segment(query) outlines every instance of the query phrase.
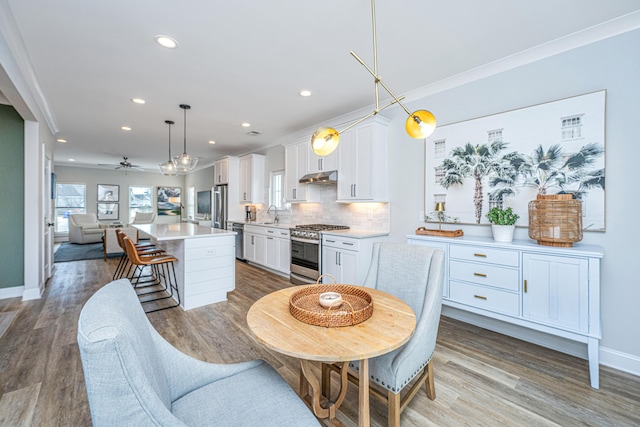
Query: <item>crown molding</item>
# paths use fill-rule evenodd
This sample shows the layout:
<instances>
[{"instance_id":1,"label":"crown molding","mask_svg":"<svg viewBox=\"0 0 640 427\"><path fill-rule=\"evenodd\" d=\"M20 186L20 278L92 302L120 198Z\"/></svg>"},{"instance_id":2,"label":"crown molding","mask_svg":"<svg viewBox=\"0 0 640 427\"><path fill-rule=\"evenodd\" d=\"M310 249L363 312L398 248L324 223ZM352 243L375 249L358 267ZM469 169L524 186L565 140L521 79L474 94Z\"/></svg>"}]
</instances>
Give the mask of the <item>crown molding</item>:
<instances>
[{"instance_id":1,"label":"crown molding","mask_svg":"<svg viewBox=\"0 0 640 427\"><path fill-rule=\"evenodd\" d=\"M469 83L529 64L609 38L632 31L640 29L640 11L636 11L554 40L525 50L444 79L409 92L405 94L405 102L411 102Z\"/></svg>"},{"instance_id":2,"label":"crown molding","mask_svg":"<svg viewBox=\"0 0 640 427\"><path fill-rule=\"evenodd\" d=\"M19 110L23 106L28 110L30 115L40 118L45 121L50 131L54 136L60 130L56 119L43 93L36 74L32 65L25 45L8 2L0 1L0 63L10 81L13 86L14 91L6 90L5 97ZM21 99L15 99L17 95Z\"/></svg>"}]
</instances>

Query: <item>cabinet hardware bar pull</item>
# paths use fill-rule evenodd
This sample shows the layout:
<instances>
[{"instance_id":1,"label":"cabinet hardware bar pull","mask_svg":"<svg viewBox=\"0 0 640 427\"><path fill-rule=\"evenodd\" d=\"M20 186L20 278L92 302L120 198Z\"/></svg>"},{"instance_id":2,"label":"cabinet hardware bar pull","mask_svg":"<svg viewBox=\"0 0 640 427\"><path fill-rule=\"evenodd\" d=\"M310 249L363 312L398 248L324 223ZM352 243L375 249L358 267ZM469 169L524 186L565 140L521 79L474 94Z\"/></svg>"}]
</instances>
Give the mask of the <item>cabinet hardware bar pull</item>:
<instances>
[{"instance_id":1,"label":"cabinet hardware bar pull","mask_svg":"<svg viewBox=\"0 0 640 427\"><path fill-rule=\"evenodd\" d=\"M527 281L525 278L524 283L524 293L527 293Z\"/></svg>"},{"instance_id":2,"label":"cabinet hardware bar pull","mask_svg":"<svg viewBox=\"0 0 640 427\"><path fill-rule=\"evenodd\" d=\"M474 273L473 272L474 276L483 277L487 277L487 275L482 273Z\"/></svg>"},{"instance_id":3,"label":"cabinet hardware bar pull","mask_svg":"<svg viewBox=\"0 0 640 427\"><path fill-rule=\"evenodd\" d=\"M487 256L486 254L476 253L472 254L476 257L481 257L486 258Z\"/></svg>"},{"instance_id":4,"label":"cabinet hardware bar pull","mask_svg":"<svg viewBox=\"0 0 640 427\"><path fill-rule=\"evenodd\" d=\"M474 298L485 300L487 300L487 297L479 295L474 295Z\"/></svg>"},{"instance_id":5,"label":"cabinet hardware bar pull","mask_svg":"<svg viewBox=\"0 0 640 427\"><path fill-rule=\"evenodd\" d=\"M355 244L353 243L347 242L343 242L344 246L345 245L353 246Z\"/></svg>"}]
</instances>

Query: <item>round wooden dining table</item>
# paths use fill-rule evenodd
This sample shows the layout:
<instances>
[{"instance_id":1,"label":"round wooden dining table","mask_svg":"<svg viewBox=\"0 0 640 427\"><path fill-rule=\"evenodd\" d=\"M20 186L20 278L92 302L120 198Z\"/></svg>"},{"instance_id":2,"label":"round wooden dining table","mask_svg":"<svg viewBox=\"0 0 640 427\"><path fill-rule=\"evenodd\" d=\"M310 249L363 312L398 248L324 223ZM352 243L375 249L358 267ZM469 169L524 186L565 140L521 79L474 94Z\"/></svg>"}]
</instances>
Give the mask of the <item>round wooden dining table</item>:
<instances>
[{"instance_id":1,"label":"round wooden dining table","mask_svg":"<svg viewBox=\"0 0 640 427\"><path fill-rule=\"evenodd\" d=\"M358 287L371 295L373 302L373 312L370 318L354 326L332 327L317 326L305 323L297 319L290 313L289 302L291 295L304 288L304 286L294 286L271 293L256 301L248 311L247 320L249 328L258 341L274 351L300 359L301 369L300 397L304 399L318 418L328 418L331 425L341 425L335 418L336 411L342 402L346 393L346 365L342 371L341 391L335 402L328 401L327 397L322 395L318 378L311 371L310 362L336 363L359 360L359 426L370 426L369 401L369 377L368 360L373 357L385 354L398 348L409 341L415 330L416 318L411 308L403 301L387 293L370 288ZM309 385L312 389L312 395L306 396Z\"/></svg>"}]
</instances>

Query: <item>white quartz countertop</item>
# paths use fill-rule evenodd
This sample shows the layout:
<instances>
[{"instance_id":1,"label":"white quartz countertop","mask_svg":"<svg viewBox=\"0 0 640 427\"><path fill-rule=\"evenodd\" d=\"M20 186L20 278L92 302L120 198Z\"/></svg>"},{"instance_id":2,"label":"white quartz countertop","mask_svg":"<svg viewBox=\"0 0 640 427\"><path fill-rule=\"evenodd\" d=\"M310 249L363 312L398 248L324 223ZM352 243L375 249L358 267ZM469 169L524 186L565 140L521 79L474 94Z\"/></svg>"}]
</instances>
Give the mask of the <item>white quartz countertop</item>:
<instances>
[{"instance_id":1,"label":"white quartz countertop","mask_svg":"<svg viewBox=\"0 0 640 427\"><path fill-rule=\"evenodd\" d=\"M348 229L346 230L336 230L322 231L322 235L330 235L347 237L363 239L366 238L371 238L385 236L389 235L389 231L370 230Z\"/></svg>"},{"instance_id":2,"label":"white quartz countertop","mask_svg":"<svg viewBox=\"0 0 640 427\"><path fill-rule=\"evenodd\" d=\"M179 240L195 238L203 238L227 235L235 235L235 232L189 223L179 223L175 224L133 224L134 227L146 233L147 233L158 241L171 240Z\"/></svg>"}]
</instances>

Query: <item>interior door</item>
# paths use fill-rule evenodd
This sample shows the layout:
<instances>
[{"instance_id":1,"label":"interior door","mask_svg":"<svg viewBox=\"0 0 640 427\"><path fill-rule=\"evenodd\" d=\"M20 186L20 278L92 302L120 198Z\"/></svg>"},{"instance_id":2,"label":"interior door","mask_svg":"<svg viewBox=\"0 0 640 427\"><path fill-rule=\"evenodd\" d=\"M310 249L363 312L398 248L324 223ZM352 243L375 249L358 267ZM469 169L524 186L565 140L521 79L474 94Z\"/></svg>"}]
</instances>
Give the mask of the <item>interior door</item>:
<instances>
[{"instance_id":1,"label":"interior door","mask_svg":"<svg viewBox=\"0 0 640 427\"><path fill-rule=\"evenodd\" d=\"M46 154L42 157L45 159L42 198L43 211L44 217L44 234L43 238L44 244L44 283L53 275L54 266L53 257L55 216L53 204L53 196L52 185L55 185L52 178L52 161ZM44 152L45 147L43 143L42 147Z\"/></svg>"}]
</instances>

